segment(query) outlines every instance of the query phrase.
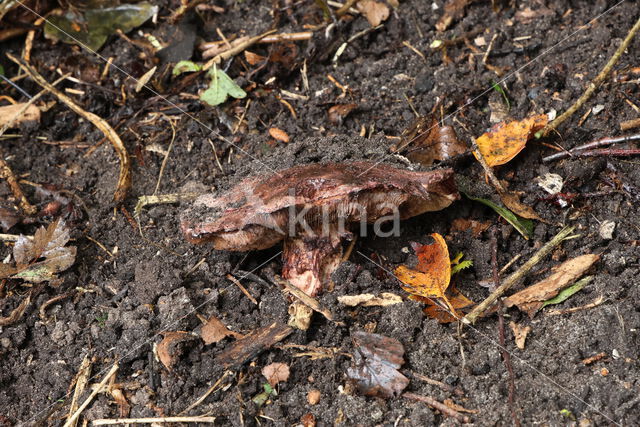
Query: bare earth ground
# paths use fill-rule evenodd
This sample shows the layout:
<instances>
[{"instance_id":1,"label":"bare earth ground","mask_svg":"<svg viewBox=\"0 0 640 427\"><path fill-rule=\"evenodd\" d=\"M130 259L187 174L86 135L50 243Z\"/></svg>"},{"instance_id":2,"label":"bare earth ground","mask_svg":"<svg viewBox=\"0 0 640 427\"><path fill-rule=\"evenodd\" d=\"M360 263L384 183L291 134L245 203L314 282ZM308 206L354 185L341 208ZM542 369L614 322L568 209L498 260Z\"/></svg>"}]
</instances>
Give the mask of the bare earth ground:
<instances>
[{"instance_id":1,"label":"bare earth ground","mask_svg":"<svg viewBox=\"0 0 640 427\"><path fill-rule=\"evenodd\" d=\"M640 173L635 158L572 159L543 165L540 158L553 151L534 141L513 161L496 172L550 223L536 223L533 239L527 241L485 207L464 198L444 211L420 216L404 222L399 237L359 239L349 262L339 270L334 291L319 300L347 324L339 327L317 315L308 332L296 331L282 342L340 349L334 357L317 360L295 356L296 350L275 348L264 352L226 377L222 387L189 413L215 415L220 425L295 425L309 412L322 425L450 425L456 422L423 404L400 398L385 400L344 392L352 345L350 331L366 329L400 340L406 351L402 371L412 379L407 390L479 411L470 415L477 425L511 425L507 373L498 346L498 319L493 315L459 331L456 324L442 325L422 315L422 305L408 300L388 307L350 309L337 304L337 295L390 292L404 294L397 282L360 254L379 257L390 269L407 262L409 255L402 249L436 231L447 236L451 252L463 251L475 267L460 274L457 287L476 302L489 294L478 282L491 276L489 233L449 232L453 218L500 222L498 260L501 267L519 253L526 259L565 224L575 225L582 237L566 242L517 289L544 277L553 264L583 253L603 253L592 283L561 306L578 307L604 295L603 305L556 317L541 312L532 320L516 309L509 309L507 320L531 326L525 350L518 350L507 327L507 350L511 353L516 382L515 405L521 424L640 425L640 291L638 285L638 194L627 189L640 187ZM290 73L271 67L248 76L242 56L232 62L227 72L244 87L256 85L246 100L230 100L220 109L206 107L196 99L170 93L173 84L168 75L155 83L158 90L202 122L234 141L247 155L210 135L204 127L145 90L135 93L133 81L113 69L100 88L66 82L62 86L86 91L74 97L79 104L115 125L133 155L133 188L124 206L131 212L139 196L153 193L164 155L147 149L153 144L168 149L172 127L156 113L177 117L175 140L158 193L171 193L193 188L221 190L247 175L309 162L380 158L394 141L414 117L408 98L419 114L428 114L440 97L452 110L470 103L449 121L466 142L489 127L491 83L500 79L482 64L483 46L475 53L463 42L447 49L448 61L428 47L434 39L449 39L475 29L489 42L496 33L490 64L508 69L505 83L513 117L564 109L577 99L613 53L640 14L637 2L624 1L587 28L579 28L617 3L613 1L531 1L494 13L489 2L476 2L442 35L433 28L443 11L441 1L404 0L382 27L352 42L334 66L330 60L336 48L318 40L298 43L296 62L307 56L308 100L288 99L298 118L276 98L280 90L304 92L299 68ZM111 201L118 170L117 156L107 142L85 157L87 149L42 144L36 137L94 145L103 134L58 102L35 128L19 130L20 137L1 141L5 156L15 173L34 183L51 184L76 193L87 210L72 226L78 253L75 265L62 275L63 285L43 288L18 323L0 329L0 412L6 425L62 425L70 401L69 388L85 354L95 358L92 382L98 382L116 359L121 367L117 374L134 418L178 414L204 393L225 371L213 360L233 339L206 346L199 340L184 342L172 373L152 357L162 331L194 331L202 324L196 315L219 317L231 330L246 333L276 321L287 323L287 301L277 286L250 280L242 282L259 303L255 305L224 276L238 268L263 277L280 272L279 248L246 254L215 251L186 243L179 230L178 217L185 205L160 205L144 209L140 219L144 240ZM639 66L640 39L635 39L598 93L561 130L557 141L567 149L600 137L620 134L618 122L639 116L627 101L640 105L638 73L631 84L616 78ZM226 12L195 20L200 37L217 41L216 27L226 34L258 34L274 26L271 1L217 1ZM56 66L80 78L104 67L102 60L76 47L47 41L37 32L30 62L51 82ZM533 178L551 171L565 178L567 192L586 193L614 189L609 195L578 199L563 209L547 202ZM152 66L135 46L114 35L99 52L136 78ZM261 409L251 401L265 382L260 369L273 362L288 363L292 376ZM293 4L297 26L281 11L277 32L302 31L302 23L319 23L323 16L312 0ZM89 420L120 416L112 397L101 393L81 416ZM3 317L19 304L26 289L12 281L6 283L0 306ZM483 184L483 171L468 156L453 165L461 179ZM340 21L336 33L346 39L370 26L363 17ZM358 106L340 125L330 123L326 111L337 103L354 103ZM39 318L38 309L45 301L80 286L89 291L48 306L46 320ZM415 378L414 372L463 389L462 398ZM269 143L268 128L279 127L290 135L291 143ZM603 240L597 230L604 219L616 222L613 240ZM169 25L162 19L141 28L162 38ZM0 50L19 55L24 38L2 42ZM606 164L613 164L625 181L611 186ZM206 81L201 77L179 91L196 94ZM307 392L319 388L322 397L315 407L307 403ZM159 16L167 17L179 2L163 2ZM18 225L8 232L33 234L35 225ZM246 123L234 136L229 130L243 113ZM18 82L31 94L40 89L27 78ZM605 107L578 124L586 110L598 104ZM15 75L18 69L2 56L7 76ZM607 356L587 366L581 361L602 352ZM329 74L348 89L346 96L327 78ZM0 183L1 198L12 197L7 184ZM426 55L424 59L402 44L404 40ZM208 137L212 140L224 171L218 167ZM12 251L10 243L0 248L2 260ZM39 201L32 187L24 186L31 201ZM2 84L2 91L19 99L19 94ZM128 97L123 105L120 87L124 84ZM266 46L251 49L266 56ZM103 244L109 255L87 237ZM404 164L392 155L387 162ZM366 137L357 136L364 125Z\"/></svg>"}]
</instances>

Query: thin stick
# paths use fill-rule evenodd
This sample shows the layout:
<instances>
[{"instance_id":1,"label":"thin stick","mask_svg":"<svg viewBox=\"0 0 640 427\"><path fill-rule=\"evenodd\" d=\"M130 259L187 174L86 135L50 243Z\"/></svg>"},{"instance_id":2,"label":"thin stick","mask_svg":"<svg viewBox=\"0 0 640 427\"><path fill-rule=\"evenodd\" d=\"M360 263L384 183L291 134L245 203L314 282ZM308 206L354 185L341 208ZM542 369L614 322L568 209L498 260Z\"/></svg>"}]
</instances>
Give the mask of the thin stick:
<instances>
[{"instance_id":1,"label":"thin stick","mask_svg":"<svg viewBox=\"0 0 640 427\"><path fill-rule=\"evenodd\" d=\"M609 146L618 143L630 142L640 140L640 134L636 134L632 135L615 137L606 137L572 148L572 149L544 157L542 161L546 163L547 162L558 160L576 155L576 153L586 150Z\"/></svg>"},{"instance_id":2,"label":"thin stick","mask_svg":"<svg viewBox=\"0 0 640 427\"><path fill-rule=\"evenodd\" d=\"M503 311L501 305L498 310L499 322L498 321L499 337L499 342L503 360L508 373L508 383L509 387L508 402L513 422L516 427L520 427L521 424L516 412L515 401L515 395L516 391L515 384L515 376L512 363L511 362L510 354L506 349L505 327ZM498 250L498 230L497 226L492 227L491 240L491 261L493 277L495 287L498 287L500 283L498 268L498 262L497 258Z\"/></svg>"},{"instance_id":3,"label":"thin stick","mask_svg":"<svg viewBox=\"0 0 640 427\"><path fill-rule=\"evenodd\" d=\"M306 294L306 293L290 284L289 282L281 278L275 277L275 282L285 287L287 291L291 293L294 297L313 310L321 314L326 318L331 321L340 326L344 326L344 323L342 322L335 321L332 313L327 309L320 305L320 303L314 298Z\"/></svg>"},{"instance_id":4,"label":"thin stick","mask_svg":"<svg viewBox=\"0 0 640 427\"><path fill-rule=\"evenodd\" d=\"M501 285L488 297L474 308L468 315L460 320L466 324L474 324L478 317L482 316L486 310L490 308L495 302L500 297L509 289L528 274L530 270L553 250L574 231L574 227L565 227L540 249L526 262L517 270L505 279Z\"/></svg>"},{"instance_id":5,"label":"thin stick","mask_svg":"<svg viewBox=\"0 0 640 427\"><path fill-rule=\"evenodd\" d=\"M262 34L251 38L240 44L217 55L205 63L202 69L205 71L212 67L215 64L217 64L224 60L232 57L243 51L263 38L276 32L275 28Z\"/></svg>"},{"instance_id":6,"label":"thin stick","mask_svg":"<svg viewBox=\"0 0 640 427\"><path fill-rule=\"evenodd\" d=\"M190 411L199 405L212 393L218 389L222 382L227 376L232 374L232 371L225 371L221 377L199 398L193 403L179 414L183 414Z\"/></svg>"},{"instance_id":7,"label":"thin stick","mask_svg":"<svg viewBox=\"0 0 640 427\"><path fill-rule=\"evenodd\" d=\"M197 423L214 423L217 417L209 416L175 416L173 417L160 417L138 418L101 419L97 419L92 422L92 426L125 424L142 424L165 423L175 423L179 422L190 423L188 422Z\"/></svg>"},{"instance_id":8,"label":"thin stick","mask_svg":"<svg viewBox=\"0 0 640 427\"><path fill-rule=\"evenodd\" d=\"M640 127L640 118L636 118L636 119L627 120L627 121L620 122L620 127L622 131L624 131Z\"/></svg>"},{"instance_id":9,"label":"thin stick","mask_svg":"<svg viewBox=\"0 0 640 427\"><path fill-rule=\"evenodd\" d=\"M454 387L450 385L431 378L422 374L414 372L411 372L411 376L416 378L427 383L438 387L445 391L456 395L460 397L464 396L464 391L458 387Z\"/></svg>"},{"instance_id":10,"label":"thin stick","mask_svg":"<svg viewBox=\"0 0 640 427\"><path fill-rule=\"evenodd\" d=\"M69 411L69 417L71 417L78 407L78 402L81 395L85 389L90 375L91 365L91 360L87 354L82 361L79 369L75 379L76 384L75 385L74 392L70 406ZM70 424L70 427L76 427L77 419Z\"/></svg>"},{"instance_id":11,"label":"thin stick","mask_svg":"<svg viewBox=\"0 0 640 427\"><path fill-rule=\"evenodd\" d=\"M5 179L7 182L14 196L18 200L18 204L21 210L30 216L35 214L37 212L37 208L29 203L20 186L16 177L8 164L4 159L4 153L0 148L0 178Z\"/></svg>"},{"instance_id":12,"label":"thin stick","mask_svg":"<svg viewBox=\"0 0 640 427\"><path fill-rule=\"evenodd\" d=\"M570 117L591 97L598 87L607 77L616 63L627 48L640 28L640 17L638 19L614 54L607 63L599 74L593 80L580 98L562 114L550 123L546 125L543 129L536 133L536 138L546 136L551 132L556 130L558 126Z\"/></svg>"},{"instance_id":13,"label":"thin stick","mask_svg":"<svg viewBox=\"0 0 640 427\"><path fill-rule=\"evenodd\" d=\"M574 307L566 309L554 310L549 310L544 314L549 315L559 315L568 314L587 309L593 308L603 303L605 300L603 296L600 296L592 302L588 304L582 306Z\"/></svg>"},{"instance_id":14,"label":"thin stick","mask_svg":"<svg viewBox=\"0 0 640 427\"><path fill-rule=\"evenodd\" d=\"M153 195L156 195L159 189L164 171L174 144L176 135L176 130L174 125L170 118L163 114L162 116L168 121L171 127L172 133L172 137L166 153L163 159L159 173L156 185L154 190Z\"/></svg>"},{"instance_id":15,"label":"thin stick","mask_svg":"<svg viewBox=\"0 0 640 427\"><path fill-rule=\"evenodd\" d=\"M454 418L460 422L465 423L470 423L471 421L470 417L467 416L460 413L431 397L408 392L403 394L404 398L425 403L430 406L439 411L444 415Z\"/></svg>"},{"instance_id":16,"label":"thin stick","mask_svg":"<svg viewBox=\"0 0 640 427\"><path fill-rule=\"evenodd\" d=\"M592 150L585 150L572 153L572 158L580 158L608 156L613 157L626 157L640 155L640 149L596 149Z\"/></svg>"},{"instance_id":17,"label":"thin stick","mask_svg":"<svg viewBox=\"0 0 640 427\"><path fill-rule=\"evenodd\" d=\"M74 103L72 99L56 89L49 83L32 67L22 60L8 53L7 57L17 64L38 84L53 94L77 114L83 117L92 123L110 140L120 160L120 171L118 181L114 195L114 199L118 204L124 201L131 186L131 170L130 159L125 146L116 132L107 122L95 114L86 111Z\"/></svg>"},{"instance_id":18,"label":"thin stick","mask_svg":"<svg viewBox=\"0 0 640 427\"><path fill-rule=\"evenodd\" d=\"M261 38L257 43L261 44L276 43L284 41L303 41L311 39L314 33L310 31L306 31L307 32L285 33L275 34Z\"/></svg>"},{"instance_id":19,"label":"thin stick","mask_svg":"<svg viewBox=\"0 0 640 427\"><path fill-rule=\"evenodd\" d=\"M234 283L247 297L254 305L258 305L257 301L241 283L240 281L230 274L226 274L226 278Z\"/></svg>"},{"instance_id":20,"label":"thin stick","mask_svg":"<svg viewBox=\"0 0 640 427\"><path fill-rule=\"evenodd\" d=\"M348 12L359 0L348 0L335 12L336 16L340 16Z\"/></svg>"},{"instance_id":21,"label":"thin stick","mask_svg":"<svg viewBox=\"0 0 640 427\"><path fill-rule=\"evenodd\" d=\"M78 408L67 420L63 426L64 427L71 427L76 421L79 416L86 407L90 404L97 394L101 392L106 384L110 379L117 371L119 367L117 361L105 376L98 385L87 398Z\"/></svg>"}]
</instances>

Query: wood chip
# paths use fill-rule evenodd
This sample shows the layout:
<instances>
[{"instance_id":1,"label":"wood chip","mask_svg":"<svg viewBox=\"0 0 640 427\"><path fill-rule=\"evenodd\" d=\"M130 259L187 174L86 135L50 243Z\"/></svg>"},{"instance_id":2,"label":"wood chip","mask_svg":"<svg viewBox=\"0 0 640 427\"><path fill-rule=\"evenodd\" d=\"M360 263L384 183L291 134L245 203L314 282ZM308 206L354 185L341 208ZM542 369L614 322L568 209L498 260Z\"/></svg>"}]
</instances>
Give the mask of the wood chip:
<instances>
[{"instance_id":1,"label":"wood chip","mask_svg":"<svg viewBox=\"0 0 640 427\"><path fill-rule=\"evenodd\" d=\"M235 342L217 356L216 361L225 367L238 366L255 357L262 352L285 338L294 330L288 326L275 322L268 326L260 328L250 333L243 338Z\"/></svg>"}]
</instances>

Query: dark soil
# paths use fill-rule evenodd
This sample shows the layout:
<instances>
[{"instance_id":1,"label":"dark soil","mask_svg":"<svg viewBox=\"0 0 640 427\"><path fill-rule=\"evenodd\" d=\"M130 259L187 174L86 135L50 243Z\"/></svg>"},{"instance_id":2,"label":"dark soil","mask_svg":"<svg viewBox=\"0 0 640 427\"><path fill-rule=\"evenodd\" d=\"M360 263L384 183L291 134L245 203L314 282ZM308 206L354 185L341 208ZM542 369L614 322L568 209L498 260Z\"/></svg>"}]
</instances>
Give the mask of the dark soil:
<instances>
[{"instance_id":1,"label":"dark soil","mask_svg":"<svg viewBox=\"0 0 640 427\"><path fill-rule=\"evenodd\" d=\"M352 41L334 65L331 61L341 41L371 27L361 15L338 20L327 42L321 28L310 42L296 42L297 52L280 44L252 46L252 53L285 56L284 63L271 63L257 71L241 55L221 66L249 92L246 100L229 100L220 108L205 107L195 96L207 82L206 77L172 79L167 64L122 38L113 35L99 52L131 76L113 69L100 81L104 61L77 47L50 42L37 31L30 62L51 82L58 68L89 84L65 81L58 87L85 91L71 96L84 108L116 126L133 159L133 186L123 208L132 213L139 196L153 194L164 156L172 139L171 119L176 133L158 193L222 190L245 176L312 162L370 159L418 169L394 154L383 157L415 116L412 107L423 116L441 101L445 113L459 111L447 120L465 142L483 133L490 125L491 103L502 98L490 85L501 78L483 64L483 54L495 34L488 64L507 70L505 86L512 118L564 110L577 99L615 51L640 14L636 2L598 1L520 2L495 13L488 1L473 2L444 34L434 28L443 11L442 1L406 0L393 12L382 27ZM603 295L602 305L554 317L543 310L532 320L515 308L506 311L507 320L532 328L523 351L516 348L511 330L506 326L506 348L511 355L515 380L515 414L522 424L640 425L640 332L637 205L640 174L636 158L570 159L543 165L541 158L554 150L534 141L516 158L496 173L548 222L537 222L532 238L527 241L490 209L464 198L442 212L425 214L403 222L400 237L358 239L350 260L335 274L335 290L318 297L347 326L339 326L316 314L308 332L296 330L281 343L336 349L335 356L318 360L297 356L298 348L271 348L231 370L220 388L187 414L212 414L220 425L296 425L310 412L321 425L450 425L456 422L424 404L401 398L385 399L358 395L347 381L353 330L369 330L398 340L405 346L405 363L400 370L412 380L406 390L475 410L470 416L477 425L512 425L509 403L509 376L501 355L497 315L482 318L473 328L439 323L423 315L423 305L409 300L388 307L346 308L336 301L339 295L388 292L404 295L396 280L367 258L375 258L391 270L410 261L410 242L427 242L430 232L445 234L452 254L462 251L475 265L459 274L457 288L477 302L490 293L478 283L491 277L491 232L451 231L452 219L466 218L498 225L498 265L522 254L520 265L564 225L574 225L582 236L566 242L536 269L517 290L546 276L553 265L583 253L602 253L593 281L559 308L581 307ZM187 204L146 206L138 220L143 234L112 203L118 172L118 159L108 141L89 152L104 136L59 101L43 113L40 125L11 131L15 136L2 141L3 154L16 175L40 186L47 185L73 193L77 210L65 213L78 251L75 266L61 274L62 284L41 288L19 322L0 328L0 412L6 425L62 425L70 404L74 378L85 355L93 358L92 383L98 383L114 362L120 363L116 378L131 409L123 414L111 395L100 393L80 417L86 419L178 415L207 391L226 371L214 358L234 341L232 337L207 346L198 338L179 343L172 372L153 357L163 331L197 331L203 324L197 316L216 316L231 329L245 334L274 322L287 323L288 298L268 279L281 271L280 247L249 253L232 253L189 244L181 236L178 217ZM619 135L619 122L639 116L630 105L640 106L639 65L640 39L636 37L596 95L560 129L560 135L546 140L570 148L600 137ZM278 1L217 1L225 13L206 12L190 21L204 40L217 40L216 27L226 35L255 35L274 27L280 32L294 32L323 21L315 1L291 2L295 24ZM251 401L266 381L260 370L274 361L289 364L291 376L261 408ZM579 194L566 208L553 205L533 179L551 171L565 178L565 192ZM128 34L131 39L145 41L141 33L151 33L166 42L172 25L164 19L179 6L177 1L159 2L159 19ZM480 193L492 196L479 165L468 155L452 163L460 180L480 183ZM20 303L29 288L17 280L3 281L0 308L5 317ZM225 275L240 270L265 278L241 281L258 302L256 306ZM448 40L471 31L479 33L443 53L429 48L434 39ZM135 80L157 63L158 71L151 83L161 97L146 89L135 93ZM327 112L333 105L350 103L358 105L341 123L330 123ZM44 215L29 224L19 224L5 232L30 234L53 219ZM420 380L417 373L464 390L462 397ZM1 50L19 56L25 36L1 42ZM38 308L51 298L79 288L85 290L49 306L43 319ZM612 240L604 240L597 231L605 219L617 223ZM50 201L29 185L22 184L30 201L41 206ZM268 128L286 130L291 143L270 141ZM16 82L32 95L41 90L30 79ZM318 405L309 405L306 396L313 388L322 392ZM6 76L16 76L19 70L2 55ZM6 181L0 183L1 199L14 201ZM20 94L2 82L2 93L21 101ZM309 88L305 89L300 70L305 57ZM190 45L169 61L189 58ZM606 356L588 365L582 361L601 352ZM1 259L11 253L11 242L0 248ZM581 120L587 110L598 105L605 108ZM348 87L345 96L327 75ZM309 97L294 100L279 89ZM404 40L424 54L424 59L403 44ZM603 16L585 28L581 27L606 10ZM487 45L475 46L479 35ZM241 116L244 121L232 135Z\"/></svg>"}]
</instances>

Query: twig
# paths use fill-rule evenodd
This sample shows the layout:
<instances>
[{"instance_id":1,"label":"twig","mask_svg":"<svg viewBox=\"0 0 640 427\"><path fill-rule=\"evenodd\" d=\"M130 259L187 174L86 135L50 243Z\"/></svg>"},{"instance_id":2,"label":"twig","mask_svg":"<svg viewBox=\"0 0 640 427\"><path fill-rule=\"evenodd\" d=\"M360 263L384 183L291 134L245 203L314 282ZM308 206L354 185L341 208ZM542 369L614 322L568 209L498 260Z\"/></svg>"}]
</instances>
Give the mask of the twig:
<instances>
[{"instance_id":1,"label":"twig","mask_svg":"<svg viewBox=\"0 0 640 427\"><path fill-rule=\"evenodd\" d=\"M596 149L592 150L585 150L572 153L572 158L580 158L608 156L613 157L624 157L640 155L640 149Z\"/></svg>"},{"instance_id":2,"label":"twig","mask_svg":"<svg viewBox=\"0 0 640 427\"><path fill-rule=\"evenodd\" d=\"M77 419L84 409L90 404L97 394L101 392L106 384L110 379L117 371L119 367L116 361L105 376L98 385L99 386L95 387L91 393L87 398L78 408L67 420L63 426L64 427L70 427L74 425Z\"/></svg>"},{"instance_id":3,"label":"twig","mask_svg":"<svg viewBox=\"0 0 640 427\"><path fill-rule=\"evenodd\" d=\"M640 17L638 19L616 51L598 75L594 78L580 98L562 114L535 134L536 138L546 136L575 113L591 96L602 82L607 78L613 67L627 48L640 28Z\"/></svg>"},{"instance_id":4,"label":"twig","mask_svg":"<svg viewBox=\"0 0 640 427\"><path fill-rule=\"evenodd\" d=\"M48 319L46 315L46 310L50 305L69 297L75 294L77 292L75 289L70 291L63 294L58 295L48 300L41 305L39 309L39 316L42 321L47 321Z\"/></svg>"},{"instance_id":5,"label":"twig","mask_svg":"<svg viewBox=\"0 0 640 427\"><path fill-rule=\"evenodd\" d=\"M217 417L209 416L175 416L173 417L160 417L138 418L101 419L97 419L92 422L92 425L96 426L105 425L130 424L178 423L178 422L187 423L214 423Z\"/></svg>"},{"instance_id":6,"label":"twig","mask_svg":"<svg viewBox=\"0 0 640 427\"><path fill-rule=\"evenodd\" d=\"M310 31L304 31L306 32L287 33L283 33L266 36L260 39L257 43L260 44L276 43L286 41L305 41L311 39L314 33Z\"/></svg>"},{"instance_id":7,"label":"twig","mask_svg":"<svg viewBox=\"0 0 640 427\"><path fill-rule=\"evenodd\" d=\"M157 181L153 194L154 196L158 192L161 182L163 174L175 141L176 134L176 130L174 125L171 119L163 114L162 115L169 123L171 127L172 133L172 137L166 153L163 159L159 173Z\"/></svg>"},{"instance_id":8,"label":"twig","mask_svg":"<svg viewBox=\"0 0 640 427\"><path fill-rule=\"evenodd\" d=\"M620 122L620 127L622 131L624 131L640 127L640 118L636 118L636 119L627 120L627 121Z\"/></svg>"},{"instance_id":9,"label":"twig","mask_svg":"<svg viewBox=\"0 0 640 427\"><path fill-rule=\"evenodd\" d=\"M125 147L117 133L106 121L95 114L84 110L74 103L72 99L56 89L49 83L32 67L22 60L8 53L7 57L17 64L38 84L53 94L75 112L92 123L110 140L120 160L120 170L119 177L114 196L114 200L119 204L124 201L131 186L131 168L129 156Z\"/></svg>"},{"instance_id":10,"label":"twig","mask_svg":"<svg viewBox=\"0 0 640 427\"><path fill-rule=\"evenodd\" d=\"M217 390L222 383L225 378L234 372L227 370L223 374L205 393L188 407L184 410L179 413L184 414L190 411L199 405L212 393Z\"/></svg>"},{"instance_id":11,"label":"twig","mask_svg":"<svg viewBox=\"0 0 640 427\"><path fill-rule=\"evenodd\" d=\"M263 38L276 32L275 28L262 34L251 38L242 43L215 56L205 63L202 69L205 71L212 67L215 64L217 64L224 60L232 57L243 51Z\"/></svg>"},{"instance_id":12,"label":"twig","mask_svg":"<svg viewBox=\"0 0 640 427\"><path fill-rule=\"evenodd\" d=\"M335 321L332 313L328 309L324 307L314 298L306 294L306 293L290 284L289 282L281 278L276 276L274 279L275 282L285 287L287 291L304 304L313 310L321 314L326 318L331 321L340 326L345 326L343 322Z\"/></svg>"},{"instance_id":13,"label":"twig","mask_svg":"<svg viewBox=\"0 0 640 427\"><path fill-rule=\"evenodd\" d=\"M440 388L445 391L456 395L460 397L464 396L464 391L458 387L454 387L450 385L437 380L435 380L422 374L414 372L410 372L410 375L416 378L429 384L434 385Z\"/></svg>"},{"instance_id":14,"label":"twig","mask_svg":"<svg viewBox=\"0 0 640 427\"><path fill-rule=\"evenodd\" d=\"M546 311L545 315L559 315L568 314L587 309L593 308L603 303L605 300L603 296L600 296L592 302L588 304L582 306L569 308L567 309L551 310Z\"/></svg>"},{"instance_id":15,"label":"twig","mask_svg":"<svg viewBox=\"0 0 640 427\"><path fill-rule=\"evenodd\" d=\"M509 353L506 349L506 346L504 316L502 312L502 307L500 306L498 310L499 322L498 321L499 335L499 342L503 360L508 373L508 378L509 390L508 401L512 419L516 427L520 427L521 424L517 415L515 405L515 376ZM492 227L491 244L491 259L493 278L496 289L500 283L497 258L498 236L497 232L498 228L495 226Z\"/></svg>"},{"instance_id":16,"label":"twig","mask_svg":"<svg viewBox=\"0 0 640 427\"><path fill-rule=\"evenodd\" d=\"M592 149L609 146L618 143L630 142L640 140L640 134L636 134L632 135L615 137L605 137L573 148L567 151L560 152L552 155L547 156L542 159L543 162L548 162L558 160L576 155L579 152Z\"/></svg>"},{"instance_id":17,"label":"twig","mask_svg":"<svg viewBox=\"0 0 640 427\"><path fill-rule=\"evenodd\" d=\"M232 275L227 273L226 278L235 284L247 297L254 305L258 305L257 301L242 284L241 282Z\"/></svg>"},{"instance_id":18,"label":"twig","mask_svg":"<svg viewBox=\"0 0 640 427\"><path fill-rule=\"evenodd\" d=\"M540 249L526 262L517 270L505 279L503 283L488 297L474 308L468 315L460 320L466 324L472 324L488 309L494 304L496 300L515 284L527 275L531 269L552 251L574 231L574 227L565 227Z\"/></svg>"},{"instance_id":19,"label":"twig","mask_svg":"<svg viewBox=\"0 0 640 427\"><path fill-rule=\"evenodd\" d=\"M69 416L70 418L78 408L78 402L81 395L84 391L86 387L90 375L91 365L91 360L87 354L82 361L76 377L74 378L75 384L74 392L69 409ZM77 419L70 424L70 427L76 427Z\"/></svg>"},{"instance_id":20,"label":"twig","mask_svg":"<svg viewBox=\"0 0 640 427\"><path fill-rule=\"evenodd\" d=\"M4 153L2 149L0 149L0 178L5 179L7 182L14 196L18 200L18 204L21 210L25 212L29 216L33 215L37 212L37 208L29 203L20 186L16 177L8 164L4 158Z\"/></svg>"},{"instance_id":21,"label":"twig","mask_svg":"<svg viewBox=\"0 0 640 427\"><path fill-rule=\"evenodd\" d=\"M454 418L460 422L465 423L470 423L471 421L470 417L467 416L460 413L431 397L408 392L403 394L404 398L425 403L435 409L439 411L444 415Z\"/></svg>"}]
</instances>

